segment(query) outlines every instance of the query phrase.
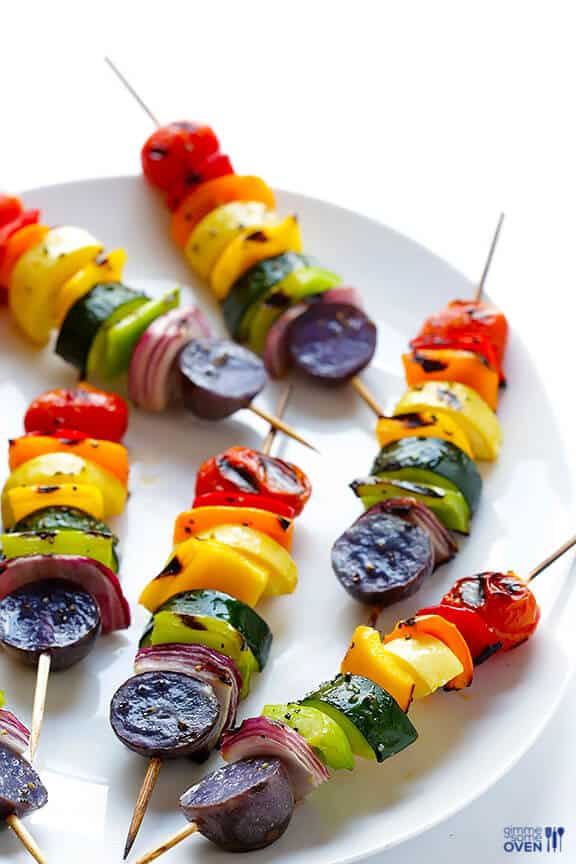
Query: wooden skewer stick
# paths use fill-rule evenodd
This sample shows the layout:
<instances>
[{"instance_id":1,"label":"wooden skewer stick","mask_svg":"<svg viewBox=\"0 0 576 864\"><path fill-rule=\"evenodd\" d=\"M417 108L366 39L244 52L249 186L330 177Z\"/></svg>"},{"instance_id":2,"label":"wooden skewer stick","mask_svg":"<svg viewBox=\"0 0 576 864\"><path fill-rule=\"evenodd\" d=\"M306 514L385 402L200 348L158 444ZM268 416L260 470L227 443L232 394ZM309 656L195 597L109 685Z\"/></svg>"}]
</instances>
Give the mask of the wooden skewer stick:
<instances>
[{"instance_id":1,"label":"wooden skewer stick","mask_svg":"<svg viewBox=\"0 0 576 864\"><path fill-rule=\"evenodd\" d=\"M150 759L144 779L138 795L128 832L124 850L123 859L126 860L136 839L146 812L161 769L163 764L161 758L154 758Z\"/></svg>"},{"instance_id":2,"label":"wooden skewer stick","mask_svg":"<svg viewBox=\"0 0 576 864\"><path fill-rule=\"evenodd\" d=\"M110 58L106 55L104 59L109 67L133 98L152 121L156 128L160 128L160 123L158 119L133 86ZM354 377L351 382L355 390L370 408L377 416L382 416L384 413L374 396L370 392L366 386L358 377ZM309 447L311 446L301 438L296 436L293 431L288 432L286 428L277 427L279 430ZM258 410L251 406L251 409L258 413ZM267 421L274 425L267 416Z\"/></svg>"},{"instance_id":3,"label":"wooden skewer stick","mask_svg":"<svg viewBox=\"0 0 576 864\"><path fill-rule=\"evenodd\" d=\"M498 241L505 216L505 214L501 211L499 218L491 243L488 254L480 280L478 284L474 298L475 303L481 300L484 290L485 284L491 265Z\"/></svg>"},{"instance_id":4,"label":"wooden skewer stick","mask_svg":"<svg viewBox=\"0 0 576 864\"><path fill-rule=\"evenodd\" d=\"M136 864L148 864L168 851L198 831L198 826L193 821L192 823L155 849L136 861Z\"/></svg>"},{"instance_id":5,"label":"wooden skewer stick","mask_svg":"<svg viewBox=\"0 0 576 864\"><path fill-rule=\"evenodd\" d=\"M38 746L44 718L46 704L48 684L51 666L51 658L49 654L41 654L38 661L36 683L34 697L30 740L28 749L30 761L33 762L35 757Z\"/></svg>"},{"instance_id":6,"label":"wooden skewer stick","mask_svg":"<svg viewBox=\"0 0 576 864\"><path fill-rule=\"evenodd\" d=\"M249 410L268 423L273 428L282 432L315 452L320 452L311 444L290 426L279 418L260 408L250 404Z\"/></svg>"},{"instance_id":7,"label":"wooden skewer stick","mask_svg":"<svg viewBox=\"0 0 576 864\"><path fill-rule=\"evenodd\" d=\"M40 850L34 839L22 822L16 815L9 815L5 821L18 838L26 850L38 864L47 864L46 860Z\"/></svg>"},{"instance_id":8,"label":"wooden skewer stick","mask_svg":"<svg viewBox=\"0 0 576 864\"><path fill-rule=\"evenodd\" d=\"M527 581L530 582L573 547L576 546L576 535L574 535L557 549L548 556L529 573L527 577Z\"/></svg>"},{"instance_id":9,"label":"wooden skewer stick","mask_svg":"<svg viewBox=\"0 0 576 864\"><path fill-rule=\"evenodd\" d=\"M162 760L158 758L152 758L149 763L135 806L126 841L123 857L125 861L133 846L139 831L157 781L162 765ZM282 393L276 409L278 418L282 418L290 397L292 388L289 384ZM272 425L263 443L262 452L267 455L269 454L278 431L277 425Z\"/></svg>"},{"instance_id":10,"label":"wooden skewer stick","mask_svg":"<svg viewBox=\"0 0 576 864\"><path fill-rule=\"evenodd\" d=\"M361 379L356 376L352 378L350 383L357 393L378 418L384 416L385 412L374 396Z\"/></svg>"},{"instance_id":11,"label":"wooden skewer stick","mask_svg":"<svg viewBox=\"0 0 576 864\"><path fill-rule=\"evenodd\" d=\"M292 385L288 384L282 394L276 408L277 417L282 418L284 414L292 392ZM272 425L264 440L261 450L265 455L269 455L278 432L278 428Z\"/></svg>"}]
</instances>

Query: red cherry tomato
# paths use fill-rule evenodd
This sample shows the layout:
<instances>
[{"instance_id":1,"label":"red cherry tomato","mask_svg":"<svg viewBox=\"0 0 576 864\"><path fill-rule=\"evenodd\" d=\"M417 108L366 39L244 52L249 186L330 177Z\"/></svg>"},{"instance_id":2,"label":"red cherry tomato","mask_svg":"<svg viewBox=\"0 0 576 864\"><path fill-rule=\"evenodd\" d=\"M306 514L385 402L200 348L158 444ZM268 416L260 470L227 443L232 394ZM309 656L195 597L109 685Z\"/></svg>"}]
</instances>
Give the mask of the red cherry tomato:
<instances>
[{"instance_id":1,"label":"red cherry tomato","mask_svg":"<svg viewBox=\"0 0 576 864\"><path fill-rule=\"evenodd\" d=\"M168 207L171 211L175 211L188 196L193 188L208 180L212 180L224 175L235 174L230 160L227 155L218 152L209 156L192 171L187 174L182 181L176 184L169 190L166 203Z\"/></svg>"},{"instance_id":2,"label":"red cherry tomato","mask_svg":"<svg viewBox=\"0 0 576 864\"><path fill-rule=\"evenodd\" d=\"M72 430L76 430L91 437L120 442L126 432L128 421L128 406L121 397L96 389L82 382L74 389L57 389L46 392L33 401L26 412L24 423L26 432L36 431L45 434L58 434L58 429L65 429L67 434Z\"/></svg>"},{"instance_id":3,"label":"red cherry tomato","mask_svg":"<svg viewBox=\"0 0 576 864\"><path fill-rule=\"evenodd\" d=\"M141 154L143 171L148 181L155 187L167 192L176 185L183 183L188 175L194 172L199 165L208 157L219 150L219 142L213 130L206 125L184 122L175 122L156 130L146 141Z\"/></svg>"},{"instance_id":4,"label":"red cherry tomato","mask_svg":"<svg viewBox=\"0 0 576 864\"><path fill-rule=\"evenodd\" d=\"M427 318L418 335L419 337L432 335L450 338L480 335L485 337L492 345L495 351L497 363L496 367L501 374L508 333L508 326L506 318L498 308L490 304L479 301L456 300L451 302L443 309Z\"/></svg>"},{"instance_id":5,"label":"red cherry tomato","mask_svg":"<svg viewBox=\"0 0 576 864\"><path fill-rule=\"evenodd\" d=\"M418 610L417 615L437 614L457 627L467 644L475 664L479 665L501 649L502 644L492 629L488 626L477 612L471 609L448 605L443 602L439 605L428 607Z\"/></svg>"},{"instance_id":6,"label":"red cherry tomato","mask_svg":"<svg viewBox=\"0 0 576 864\"><path fill-rule=\"evenodd\" d=\"M248 448L233 447L208 460L200 467L196 482L196 497L214 492L229 492L260 496L286 504L294 510L296 515L300 514L311 494L311 485L306 475L295 465Z\"/></svg>"},{"instance_id":7,"label":"red cherry tomato","mask_svg":"<svg viewBox=\"0 0 576 864\"><path fill-rule=\"evenodd\" d=\"M535 597L526 582L510 571L506 573L487 572L458 580L447 595L442 599L442 603L463 608L471 609L477 613L502 643L502 650L508 650L525 641L535 632L540 616L540 610Z\"/></svg>"},{"instance_id":8,"label":"red cherry tomato","mask_svg":"<svg viewBox=\"0 0 576 864\"><path fill-rule=\"evenodd\" d=\"M296 514L294 508L280 501L265 496L253 494L245 494L230 492L214 492L200 495L195 498L192 504L193 508L213 506L216 507L228 507L232 506L250 508L265 510L287 519L293 520Z\"/></svg>"},{"instance_id":9,"label":"red cherry tomato","mask_svg":"<svg viewBox=\"0 0 576 864\"><path fill-rule=\"evenodd\" d=\"M22 206L21 202L18 198L1 194L0 195L0 227L12 221L18 217L22 212Z\"/></svg>"}]
</instances>

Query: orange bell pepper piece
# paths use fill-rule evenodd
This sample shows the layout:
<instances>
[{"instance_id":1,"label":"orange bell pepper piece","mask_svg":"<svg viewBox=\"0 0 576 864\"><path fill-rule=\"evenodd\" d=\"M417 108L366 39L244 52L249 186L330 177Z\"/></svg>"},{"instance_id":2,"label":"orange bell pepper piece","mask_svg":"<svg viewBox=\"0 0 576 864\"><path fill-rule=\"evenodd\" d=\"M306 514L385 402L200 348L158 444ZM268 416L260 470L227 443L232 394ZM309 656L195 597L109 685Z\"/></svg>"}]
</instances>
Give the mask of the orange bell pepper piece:
<instances>
[{"instance_id":1,"label":"orange bell pepper piece","mask_svg":"<svg viewBox=\"0 0 576 864\"><path fill-rule=\"evenodd\" d=\"M383 640L384 645L398 638L408 638L413 634L425 634L441 641L455 654L462 664L464 670L445 685L445 689L462 689L470 685L472 681L474 666L472 657L467 643L456 626L438 614L431 614L414 617L399 621L393 631L385 636Z\"/></svg>"},{"instance_id":2,"label":"orange bell pepper piece","mask_svg":"<svg viewBox=\"0 0 576 864\"><path fill-rule=\"evenodd\" d=\"M488 366L480 356L470 351L447 349L420 349L402 357L408 387L416 387L429 381L445 381L461 383L474 389L487 403L494 412L497 408L498 401L499 376L496 370Z\"/></svg>"},{"instance_id":3,"label":"orange bell pepper piece","mask_svg":"<svg viewBox=\"0 0 576 864\"><path fill-rule=\"evenodd\" d=\"M275 197L271 188L260 178L253 176L241 176L233 174L228 174L200 184L180 205L172 218L171 234L174 240L180 247L184 248L195 226L211 211L227 203L235 201L250 202L262 202L270 210L274 209L275 203Z\"/></svg>"},{"instance_id":4,"label":"orange bell pepper piece","mask_svg":"<svg viewBox=\"0 0 576 864\"><path fill-rule=\"evenodd\" d=\"M114 474L125 487L128 482L129 466L128 453L127 449L119 443L91 438L76 440L60 439L56 437L40 435L30 435L9 440L9 467L12 472L24 463L38 456L50 453L71 453L94 463Z\"/></svg>"},{"instance_id":5,"label":"orange bell pepper piece","mask_svg":"<svg viewBox=\"0 0 576 864\"><path fill-rule=\"evenodd\" d=\"M268 511L245 507L208 506L195 508L191 510L180 513L175 522L173 541L175 546L195 535L219 525L230 524L239 524L263 532L276 541L287 550L291 550L293 535L293 522L286 518Z\"/></svg>"},{"instance_id":6,"label":"orange bell pepper piece","mask_svg":"<svg viewBox=\"0 0 576 864\"><path fill-rule=\"evenodd\" d=\"M38 224L32 224L24 227L15 232L10 238L7 243L0 269L0 286L8 289L11 272L19 259L23 254L40 242L49 230L49 226Z\"/></svg>"},{"instance_id":7,"label":"orange bell pepper piece","mask_svg":"<svg viewBox=\"0 0 576 864\"><path fill-rule=\"evenodd\" d=\"M471 445L466 434L460 425L450 417L441 413L425 412L413 413L405 413L392 416L379 417L376 428L376 435L380 446L384 447L405 437L433 437L448 441L461 449L472 459Z\"/></svg>"},{"instance_id":8,"label":"orange bell pepper piece","mask_svg":"<svg viewBox=\"0 0 576 864\"><path fill-rule=\"evenodd\" d=\"M391 653L384 650L380 635L376 629L366 626L358 626L354 632L350 645L341 665L341 672L361 675L378 684L391 695L402 709L406 712L411 704L415 687L415 681Z\"/></svg>"}]
</instances>

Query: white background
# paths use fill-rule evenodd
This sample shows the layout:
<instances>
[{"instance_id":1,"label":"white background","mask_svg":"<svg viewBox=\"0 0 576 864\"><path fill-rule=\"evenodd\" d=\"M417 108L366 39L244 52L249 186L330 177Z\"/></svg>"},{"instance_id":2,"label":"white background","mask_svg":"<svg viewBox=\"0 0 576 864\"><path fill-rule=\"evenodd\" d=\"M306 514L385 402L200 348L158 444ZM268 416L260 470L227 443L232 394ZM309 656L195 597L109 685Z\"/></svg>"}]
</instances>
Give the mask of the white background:
<instances>
[{"instance_id":1,"label":"white background","mask_svg":"<svg viewBox=\"0 0 576 864\"><path fill-rule=\"evenodd\" d=\"M83 177L137 172L139 147L150 131L150 123L111 77L101 58L109 52L138 87L161 120L204 119L214 125L240 173L259 173L274 185L327 199L367 213L422 242L473 278L478 274L498 212L504 208L508 218L490 280L490 290L520 328L530 333L542 373L561 406L567 441L575 438L565 418L573 416L574 392L556 387L555 370L561 362L573 365L575 195L576 191L575 58L571 3L485 2L302 2L195 2L27 2L3 3L0 19L0 188L16 190ZM574 806L576 696L573 690L542 740L498 786L450 822L376 859L387 864L417 864L434 861L498 864L521 858L501 852L504 825L565 824L565 861L576 861ZM520 533L522 514L510 514Z\"/></svg>"}]
</instances>

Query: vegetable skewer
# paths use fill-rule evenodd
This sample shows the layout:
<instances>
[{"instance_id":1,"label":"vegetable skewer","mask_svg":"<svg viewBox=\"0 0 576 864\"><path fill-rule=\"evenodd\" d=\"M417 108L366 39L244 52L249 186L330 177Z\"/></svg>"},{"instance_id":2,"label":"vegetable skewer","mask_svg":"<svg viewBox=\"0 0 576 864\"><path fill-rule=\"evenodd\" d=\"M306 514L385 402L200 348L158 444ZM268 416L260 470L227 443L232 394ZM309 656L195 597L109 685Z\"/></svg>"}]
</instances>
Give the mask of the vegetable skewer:
<instances>
[{"instance_id":1,"label":"vegetable skewer","mask_svg":"<svg viewBox=\"0 0 576 864\"><path fill-rule=\"evenodd\" d=\"M272 594L295 590L296 569L284 547L265 532L271 527L279 538L290 528L294 510L282 502L283 498L303 506L310 493L309 484L296 467L268 456L278 430L271 426L260 453L234 448L202 465L197 478L195 507L178 522L183 525L183 537L175 536L176 548L165 570L173 579L161 578L162 596L155 596L157 580L150 582L140 599L154 614L135 661L135 676L120 687L112 699L110 718L114 732L125 745L150 759L133 814L126 842L124 856L129 854L143 820L164 759L187 755L202 760L234 719L238 696L246 694L255 656L261 670L271 643L271 634L264 622L246 604L254 605L263 589L259 587L247 596L244 581L234 583L233 570L237 569L240 580L259 581L265 567L272 568L277 586L270 586ZM176 696L167 707L165 693L167 686L183 691L191 687L200 688L193 708L190 699L179 714ZM289 397L289 387L282 395L276 412L282 417ZM177 720L176 739L167 741L163 731ZM269 466L270 478L261 475L262 486L252 486L263 466ZM193 553L182 572L183 550L192 543ZM210 701L215 691L221 706L215 710ZM157 716L163 727L160 733L153 725ZM188 735L186 748L182 748L180 740ZM154 689L155 699L148 699L146 694ZM200 560L208 555L208 568ZM195 723L199 731L188 734ZM216 680L210 670L219 670ZM222 698L222 689L229 692Z\"/></svg>"},{"instance_id":2,"label":"vegetable skewer","mask_svg":"<svg viewBox=\"0 0 576 864\"><path fill-rule=\"evenodd\" d=\"M223 419L244 408L305 445L311 446L297 431L252 402L266 385L267 377L263 362L253 353L227 340L216 340L208 321L196 306L180 308L179 288L154 300L120 282L127 254L120 248L105 255L103 245L89 233L76 227L38 225L39 211L24 211L20 200L0 195L0 283L14 320L26 337L40 348L47 344L52 329L59 329L55 352L77 369L82 377L108 381L127 376L129 396L138 406L148 411L163 412L179 394L186 409L205 419Z\"/></svg>"},{"instance_id":3,"label":"vegetable skewer","mask_svg":"<svg viewBox=\"0 0 576 864\"><path fill-rule=\"evenodd\" d=\"M367 511L334 542L331 562L337 579L353 598L373 606L371 621L377 620L381 608L415 592L436 567L451 559L458 549L449 532L469 533L470 521L478 506L483 481L473 459L496 459L502 434L495 412L499 382L504 380L502 366L507 334L507 321L497 309L477 299L470 301L455 301L426 321L417 338L411 341L412 353L402 355L408 388L391 416L380 416L376 429L381 449L372 467L371 475L354 481L350 487L362 501ZM505 216L500 215L476 294L480 299Z\"/></svg>"},{"instance_id":4,"label":"vegetable skewer","mask_svg":"<svg viewBox=\"0 0 576 864\"><path fill-rule=\"evenodd\" d=\"M307 374L326 383L350 381L358 394L378 417L382 412L376 399L357 375L371 361L376 345L376 328L356 302L351 302L351 289L343 288L337 275L319 268L301 254L301 239L295 215L281 221L271 208L274 202L273 192L259 178L238 178L240 188L235 191L226 178L234 174L229 159L218 152L218 142L212 130L200 126L198 141L184 145L190 160L194 160L196 149L203 163L197 172L191 165L184 169L184 188L179 191L179 198L212 181L224 180L223 197L219 203L218 194L196 221L198 230L194 232L189 213L182 216L180 231L187 255L197 273L210 281L213 290L223 303L224 316L235 338L250 343L250 347L275 357L267 362L268 370L280 378L285 370L277 366L282 354L281 367L289 364L286 324L293 330L291 341L294 348L299 330L301 347L293 352L292 360ZM162 127L153 113L113 61L105 56L105 62L153 123L161 139L172 127ZM163 144L151 146L151 158L157 165L168 155ZM306 308L306 302L319 300L319 314L312 307ZM175 124L194 132L194 124Z\"/></svg>"},{"instance_id":5,"label":"vegetable skewer","mask_svg":"<svg viewBox=\"0 0 576 864\"><path fill-rule=\"evenodd\" d=\"M127 452L119 443L112 445L74 428L64 428L64 417L45 394L30 405L24 424L33 426L34 432L10 441L9 461L12 471L2 490L2 508L5 532L1 539L4 558L0 565L3 578L0 605L0 640L5 650L17 660L37 668L28 755L30 763L34 761L42 727L51 668L64 669L86 657L100 633L129 626L129 609L116 576L115 539L105 524L77 506L92 501L101 516L105 498L108 514L122 510L127 494L128 465ZM113 431L115 418L122 415L118 438L123 436L127 420L124 404L105 393L78 390L76 401L68 400L65 426L89 424L97 434L105 424ZM113 455L123 481L100 465Z\"/></svg>"},{"instance_id":6,"label":"vegetable skewer","mask_svg":"<svg viewBox=\"0 0 576 864\"><path fill-rule=\"evenodd\" d=\"M243 765L257 764L259 754L271 762L277 758L284 763L294 784L294 745L288 735L283 741L283 748L272 742L282 740L280 736L296 726L304 743L319 745L319 737L311 738L310 731L295 714L309 705L326 712L328 717L338 719L356 754L380 761L412 742L417 733L385 755L375 755L386 739L387 745L398 730L398 717L403 716L397 702L386 689L386 684L394 684L397 693L402 676L427 674L427 678L413 680L410 697L403 710L408 709L412 696L421 697L444 685L458 689L471 683L471 674L463 676L459 657L471 656L464 633L440 615L417 613L415 617L399 623L394 632L385 637L383 647L377 630L370 631L380 647L372 654L358 654L356 643L359 631L370 629L358 627L342 665L342 674L299 703L282 706L266 706L263 718L244 721L241 727L225 735L222 751L228 766L213 773L187 791L181 798L181 807L190 822L189 826L138 860L137 864L148 864L191 835L200 832L223 848L246 851L268 845L281 835L289 822L274 809L276 801L272 794L268 795L268 821L262 826L267 835L254 831L249 818L257 814L249 794L244 797L227 788L228 772ZM481 583L487 575L508 579L508 592L500 594L497 603L491 607L491 622L508 622L512 629L516 627L514 607L518 604L521 617L525 617L529 599L530 628L516 631L506 651L532 636L539 619L539 608L526 582L510 574L482 574L464 581ZM362 696L370 685L387 696L400 712L375 734L366 717L379 712L375 703ZM530 572L539 573L576 544L575 535ZM362 657L365 665L371 658L371 678L364 665L362 673L349 671L353 656ZM407 660L391 651L398 642L410 647ZM438 638L425 635L425 630L418 630L418 621L425 627L437 626ZM232 814L240 808L243 821L249 825L241 829ZM354 706L341 698L347 688L352 688ZM362 713L357 707L358 703L371 706ZM309 773L308 793L315 786ZM273 716L273 727L261 721ZM225 808L228 800L232 802L230 812ZM470 606L470 615L478 614ZM459 587L457 583L447 597Z\"/></svg>"}]
</instances>

